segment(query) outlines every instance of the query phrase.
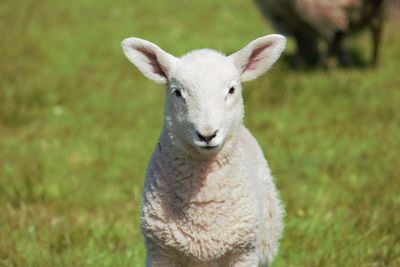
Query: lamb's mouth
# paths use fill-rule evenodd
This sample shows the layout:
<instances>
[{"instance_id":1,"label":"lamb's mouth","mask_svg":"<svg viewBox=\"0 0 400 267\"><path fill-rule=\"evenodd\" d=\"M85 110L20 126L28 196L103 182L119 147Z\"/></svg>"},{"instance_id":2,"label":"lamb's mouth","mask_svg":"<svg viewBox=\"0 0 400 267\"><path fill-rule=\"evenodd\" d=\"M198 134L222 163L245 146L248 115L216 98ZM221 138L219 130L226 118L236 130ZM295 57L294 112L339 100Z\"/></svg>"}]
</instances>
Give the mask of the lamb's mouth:
<instances>
[{"instance_id":1,"label":"lamb's mouth","mask_svg":"<svg viewBox=\"0 0 400 267\"><path fill-rule=\"evenodd\" d=\"M196 145L197 149L201 151L203 151L207 153L207 152L211 152L214 153L219 150L220 146L221 145Z\"/></svg>"},{"instance_id":2,"label":"lamb's mouth","mask_svg":"<svg viewBox=\"0 0 400 267\"><path fill-rule=\"evenodd\" d=\"M211 150L215 149L219 147L219 145L213 145L215 146L209 145L205 145L207 146L201 146L202 149Z\"/></svg>"},{"instance_id":3,"label":"lamb's mouth","mask_svg":"<svg viewBox=\"0 0 400 267\"><path fill-rule=\"evenodd\" d=\"M213 154L218 153L222 146L222 144L217 142L208 142L194 141L192 145L197 149L200 153L210 155L208 154Z\"/></svg>"}]
</instances>

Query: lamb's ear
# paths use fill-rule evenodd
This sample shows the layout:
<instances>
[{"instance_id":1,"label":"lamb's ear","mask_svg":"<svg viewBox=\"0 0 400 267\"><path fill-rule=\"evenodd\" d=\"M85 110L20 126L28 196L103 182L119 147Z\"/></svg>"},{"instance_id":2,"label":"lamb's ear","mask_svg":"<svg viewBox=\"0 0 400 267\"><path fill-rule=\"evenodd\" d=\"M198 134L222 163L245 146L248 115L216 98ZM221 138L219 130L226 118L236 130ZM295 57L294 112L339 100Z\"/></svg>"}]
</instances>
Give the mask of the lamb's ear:
<instances>
[{"instance_id":1,"label":"lamb's ear","mask_svg":"<svg viewBox=\"0 0 400 267\"><path fill-rule=\"evenodd\" d=\"M286 42L286 38L284 36L276 34L271 34L254 40L247 45L243 48L235 53L229 56L233 61L235 65L239 70L241 74L241 81L247 81L252 80L256 78L265 72L274 64L281 54L285 47Z\"/></svg>"},{"instance_id":2,"label":"lamb's ear","mask_svg":"<svg viewBox=\"0 0 400 267\"><path fill-rule=\"evenodd\" d=\"M121 42L123 49L126 56L145 76L154 81L158 83L167 83L168 75L171 69L177 60L177 58L164 51L156 45L148 41L142 39L136 38L127 38Z\"/></svg>"}]
</instances>

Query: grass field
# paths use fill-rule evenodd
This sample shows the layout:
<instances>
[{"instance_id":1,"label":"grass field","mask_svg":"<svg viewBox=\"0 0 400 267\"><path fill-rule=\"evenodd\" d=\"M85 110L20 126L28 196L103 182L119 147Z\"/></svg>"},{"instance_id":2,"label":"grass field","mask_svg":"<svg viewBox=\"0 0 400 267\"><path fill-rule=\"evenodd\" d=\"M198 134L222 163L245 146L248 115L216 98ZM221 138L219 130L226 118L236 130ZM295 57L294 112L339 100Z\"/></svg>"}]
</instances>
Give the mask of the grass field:
<instances>
[{"instance_id":1,"label":"grass field","mask_svg":"<svg viewBox=\"0 0 400 267\"><path fill-rule=\"evenodd\" d=\"M139 227L139 207L145 167L162 126L163 89L144 78L123 56L119 41L131 35L151 40L177 56L195 48L210 47L229 53L235 51L254 38L272 32L250 1L139 1L83 0L79 1L29 0L4 0L0 5L0 266L144 266L145 252ZM328 71L293 71L284 60L259 80L245 85L246 123L258 139L268 159L286 208L285 231L274 266L400 267L400 23L393 21L386 25L379 68L332 69ZM368 34L361 34L350 40L349 45L364 59L368 58L370 45ZM286 53L293 51L292 40Z\"/></svg>"}]
</instances>

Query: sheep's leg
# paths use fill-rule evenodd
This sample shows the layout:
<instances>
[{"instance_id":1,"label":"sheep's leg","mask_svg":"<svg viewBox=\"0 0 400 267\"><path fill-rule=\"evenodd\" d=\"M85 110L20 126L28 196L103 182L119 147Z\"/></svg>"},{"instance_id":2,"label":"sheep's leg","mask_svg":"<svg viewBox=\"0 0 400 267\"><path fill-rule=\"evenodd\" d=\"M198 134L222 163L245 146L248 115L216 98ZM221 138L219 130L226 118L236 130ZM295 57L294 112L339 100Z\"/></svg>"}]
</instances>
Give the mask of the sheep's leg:
<instances>
[{"instance_id":1,"label":"sheep's leg","mask_svg":"<svg viewBox=\"0 0 400 267\"><path fill-rule=\"evenodd\" d=\"M314 38L308 37L300 33L295 33L294 35L296 40L297 46L297 55L299 62L304 64L304 63L309 66L315 66L319 64L320 62L320 54L317 40Z\"/></svg>"},{"instance_id":2,"label":"sheep's leg","mask_svg":"<svg viewBox=\"0 0 400 267\"><path fill-rule=\"evenodd\" d=\"M331 61L333 57L337 57L338 63L342 66L349 66L352 64L352 60L350 55L344 47L343 44L343 40L345 36L345 33L341 32L336 32L333 38L329 44L328 43L328 48L326 62L324 62L328 65L331 65L329 61Z\"/></svg>"},{"instance_id":3,"label":"sheep's leg","mask_svg":"<svg viewBox=\"0 0 400 267\"><path fill-rule=\"evenodd\" d=\"M373 44L372 57L371 64L374 66L378 63L379 49L381 37L383 21L383 17L382 10L377 16L377 17L373 19L371 24L372 40Z\"/></svg>"},{"instance_id":4,"label":"sheep's leg","mask_svg":"<svg viewBox=\"0 0 400 267\"><path fill-rule=\"evenodd\" d=\"M379 48L381 32L380 26L379 28L372 27L372 31L373 47L371 64L374 66L376 66L378 59Z\"/></svg>"}]
</instances>

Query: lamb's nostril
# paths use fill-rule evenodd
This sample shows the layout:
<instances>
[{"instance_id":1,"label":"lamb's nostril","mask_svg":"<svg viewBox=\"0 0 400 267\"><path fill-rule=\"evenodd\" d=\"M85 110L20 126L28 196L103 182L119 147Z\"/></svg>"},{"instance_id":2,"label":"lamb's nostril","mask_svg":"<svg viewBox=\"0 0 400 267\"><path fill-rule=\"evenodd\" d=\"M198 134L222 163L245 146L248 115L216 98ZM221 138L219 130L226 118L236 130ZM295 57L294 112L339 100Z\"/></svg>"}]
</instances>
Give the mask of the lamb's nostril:
<instances>
[{"instance_id":1,"label":"lamb's nostril","mask_svg":"<svg viewBox=\"0 0 400 267\"><path fill-rule=\"evenodd\" d=\"M208 143L215 137L216 137L218 131L216 131L212 134L207 136L200 133L201 132L196 131L196 133L200 140L205 141L207 143Z\"/></svg>"}]
</instances>

